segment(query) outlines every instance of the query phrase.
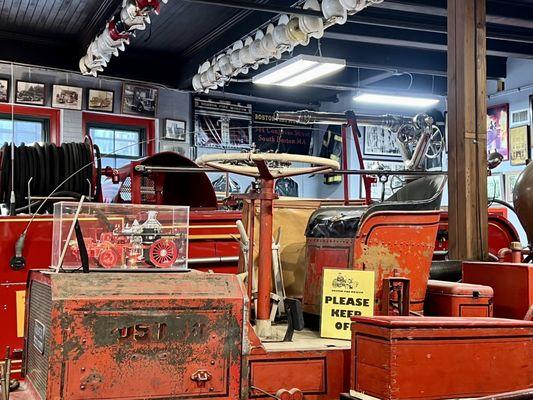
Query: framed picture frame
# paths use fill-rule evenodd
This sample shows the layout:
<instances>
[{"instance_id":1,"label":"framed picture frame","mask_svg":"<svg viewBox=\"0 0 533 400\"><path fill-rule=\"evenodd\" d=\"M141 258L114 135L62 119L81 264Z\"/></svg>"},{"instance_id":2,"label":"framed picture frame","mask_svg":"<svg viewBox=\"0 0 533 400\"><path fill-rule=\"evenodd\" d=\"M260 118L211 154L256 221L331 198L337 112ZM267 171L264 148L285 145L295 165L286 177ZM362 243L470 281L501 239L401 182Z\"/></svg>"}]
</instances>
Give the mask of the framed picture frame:
<instances>
[{"instance_id":1,"label":"framed picture frame","mask_svg":"<svg viewBox=\"0 0 533 400\"><path fill-rule=\"evenodd\" d=\"M487 155L494 151L498 152L502 155L504 160L509 160L509 104L506 103L488 108L487 115Z\"/></svg>"},{"instance_id":2,"label":"framed picture frame","mask_svg":"<svg viewBox=\"0 0 533 400\"><path fill-rule=\"evenodd\" d=\"M0 78L0 103L8 103L10 100L10 80L8 79Z\"/></svg>"},{"instance_id":3,"label":"framed picture frame","mask_svg":"<svg viewBox=\"0 0 533 400\"><path fill-rule=\"evenodd\" d=\"M493 174L487 177L487 191L489 203L493 199L504 200L504 178L503 174Z\"/></svg>"},{"instance_id":4,"label":"framed picture frame","mask_svg":"<svg viewBox=\"0 0 533 400\"><path fill-rule=\"evenodd\" d=\"M114 91L109 90L95 89L87 89L87 110L93 111L113 113L114 111Z\"/></svg>"},{"instance_id":5,"label":"framed picture frame","mask_svg":"<svg viewBox=\"0 0 533 400\"><path fill-rule=\"evenodd\" d=\"M514 127L509 130L509 142L510 160L510 164L513 166L525 165L530 154L529 149L530 149L529 136L529 128L526 124L521 126Z\"/></svg>"},{"instance_id":6,"label":"framed picture frame","mask_svg":"<svg viewBox=\"0 0 533 400\"><path fill-rule=\"evenodd\" d=\"M393 171L404 170L405 168L403 161L389 160L364 160L365 170L376 170ZM388 181L383 183L378 180L371 185L371 198L375 200L381 200L384 193L384 200L391 196L394 192L392 183L393 177L390 175ZM360 179L360 198L364 199L366 195L362 177Z\"/></svg>"},{"instance_id":7,"label":"framed picture frame","mask_svg":"<svg viewBox=\"0 0 533 400\"><path fill-rule=\"evenodd\" d=\"M379 127L364 127L362 132L363 136L363 151L364 155L373 156L377 156L401 158L401 155L397 135L389 130Z\"/></svg>"},{"instance_id":8,"label":"framed picture frame","mask_svg":"<svg viewBox=\"0 0 533 400\"><path fill-rule=\"evenodd\" d=\"M513 191L519 176L523 172L521 171L509 171L504 173L505 189L505 201L512 204L513 200Z\"/></svg>"},{"instance_id":9,"label":"framed picture frame","mask_svg":"<svg viewBox=\"0 0 533 400\"><path fill-rule=\"evenodd\" d=\"M169 151L177 153L188 158L195 159L191 155L191 148L188 143L179 142L175 140L171 140L167 141L162 139L159 144L159 152L165 152Z\"/></svg>"},{"instance_id":10,"label":"framed picture frame","mask_svg":"<svg viewBox=\"0 0 533 400\"><path fill-rule=\"evenodd\" d=\"M19 104L24 104L44 106L45 102L46 87L44 83L34 82L29 82L20 80L16 82L15 98L15 102Z\"/></svg>"},{"instance_id":11,"label":"framed picture frame","mask_svg":"<svg viewBox=\"0 0 533 400\"><path fill-rule=\"evenodd\" d=\"M158 89L149 86L145 86L127 83L123 83L122 104L122 113L126 114L149 117L154 118L157 112L158 96Z\"/></svg>"},{"instance_id":12,"label":"framed picture frame","mask_svg":"<svg viewBox=\"0 0 533 400\"><path fill-rule=\"evenodd\" d=\"M187 142L186 121L170 119L165 119L165 123L163 135L162 140L172 140L182 142Z\"/></svg>"},{"instance_id":13,"label":"framed picture frame","mask_svg":"<svg viewBox=\"0 0 533 400\"><path fill-rule=\"evenodd\" d=\"M52 107L73 110L77 110L81 111L82 107L83 95L83 88L79 87L70 86L62 85L53 85L52 90Z\"/></svg>"}]
</instances>

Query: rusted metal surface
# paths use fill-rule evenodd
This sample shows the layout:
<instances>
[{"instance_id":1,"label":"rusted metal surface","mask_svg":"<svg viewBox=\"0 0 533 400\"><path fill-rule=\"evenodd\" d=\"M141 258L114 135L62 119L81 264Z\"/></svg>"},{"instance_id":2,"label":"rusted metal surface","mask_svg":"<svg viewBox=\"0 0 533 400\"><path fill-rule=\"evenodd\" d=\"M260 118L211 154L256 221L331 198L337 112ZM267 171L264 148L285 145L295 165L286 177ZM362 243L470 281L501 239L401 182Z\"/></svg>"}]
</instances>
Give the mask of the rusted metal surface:
<instances>
[{"instance_id":1,"label":"rusted metal surface","mask_svg":"<svg viewBox=\"0 0 533 400\"><path fill-rule=\"evenodd\" d=\"M474 262L463 262L463 281L466 283L478 284L492 287L494 291L494 317L505 318L523 319L533 303L533 264Z\"/></svg>"},{"instance_id":2,"label":"rusted metal surface","mask_svg":"<svg viewBox=\"0 0 533 400\"><path fill-rule=\"evenodd\" d=\"M353 269L375 271L376 295L377 302L375 310L378 315L381 311L381 305L383 278L398 276L410 279L410 310L416 312L422 312L434 246L440 218L440 212L421 211L417 212L379 212L363 220L356 236L353 261Z\"/></svg>"},{"instance_id":3,"label":"rusted metal surface","mask_svg":"<svg viewBox=\"0 0 533 400\"><path fill-rule=\"evenodd\" d=\"M260 219L261 223L259 237L259 257L258 280L258 302L257 319L263 321L270 320L270 295L272 283L272 244L273 204L273 200L277 197L274 192L274 179L261 179L260 206Z\"/></svg>"},{"instance_id":4,"label":"rusted metal surface","mask_svg":"<svg viewBox=\"0 0 533 400\"><path fill-rule=\"evenodd\" d=\"M533 322L487 318L383 317L367 318L355 317L352 327L352 365L350 389L386 400L415 399L437 399L468 398L524 389L533 387L533 376L531 368L531 360L533 356Z\"/></svg>"},{"instance_id":5,"label":"rusted metal surface","mask_svg":"<svg viewBox=\"0 0 533 400\"><path fill-rule=\"evenodd\" d=\"M429 316L458 317L493 317L493 300L494 292L492 288L488 286L432 280L429 279L424 310L424 315Z\"/></svg>"},{"instance_id":6,"label":"rusted metal surface","mask_svg":"<svg viewBox=\"0 0 533 400\"><path fill-rule=\"evenodd\" d=\"M49 368L46 377L46 398L58 399L188 398L238 399L242 383L240 378L244 335L245 290L235 275L188 273L181 274L155 273L144 274L126 273L57 274L52 275L35 272L31 275L32 282L41 282L50 286L52 301L49 331L49 347L45 353L49 358ZM30 358L25 364L29 384L34 386L39 372ZM27 317L27 332L35 332L36 321ZM34 346L35 333L27 339L27 346ZM28 309L33 307L30 290Z\"/></svg>"},{"instance_id":7,"label":"rusted metal surface","mask_svg":"<svg viewBox=\"0 0 533 400\"><path fill-rule=\"evenodd\" d=\"M324 268L349 268L374 271L376 286L376 304L375 311L378 315L383 311L381 306L383 278L398 276L410 279L410 310L422 313L426 288L440 217L440 211L395 212L385 211L371 214L368 218L364 218L354 239L308 238L307 245L308 251L306 281L304 297L304 311L317 314L320 310L320 299L322 287L322 273Z\"/></svg>"}]
</instances>

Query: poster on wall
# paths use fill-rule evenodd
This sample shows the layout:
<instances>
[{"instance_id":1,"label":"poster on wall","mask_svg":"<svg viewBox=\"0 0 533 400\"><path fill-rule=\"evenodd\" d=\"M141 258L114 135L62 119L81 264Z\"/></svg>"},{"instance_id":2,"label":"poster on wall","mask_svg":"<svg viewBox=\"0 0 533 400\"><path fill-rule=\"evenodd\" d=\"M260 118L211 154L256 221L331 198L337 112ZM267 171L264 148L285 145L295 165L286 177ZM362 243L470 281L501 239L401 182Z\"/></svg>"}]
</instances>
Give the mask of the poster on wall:
<instances>
[{"instance_id":1,"label":"poster on wall","mask_svg":"<svg viewBox=\"0 0 533 400\"><path fill-rule=\"evenodd\" d=\"M251 104L242 104L221 100L198 98L194 98L194 118L195 122L194 143L197 146L202 147L224 149L246 149L250 147L251 143L252 117L252 108Z\"/></svg>"},{"instance_id":2,"label":"poster on wall","mask_svg":"<svg viewBox=\"0 0 533 400\"><path fill-rule=\"evenodd\" d=\"M366 155L394 157L401 157L399 145L396 134L387 129L379 127L364 127L362 131L364 139L364 154Z\"/></svg>"},{"instance_id":3,"label":"poster on wall","mask_svg":"<svg viewBox=\"0 0 533 400\"><path fill-rule=\"evenodd\" d=\"M509 160L509 104L503 104L495 106L489 108L487 112L487 152L489 154L495 151L501 154L504 160Z\"/></svg>"},{"instance_id":4,"label":"poster on wall","mask_svg":"<svg viewBox=\"0 0 533 400\"><path fill-rule=\"evenodd\" d=\"M529 157L529 134L527 125L511 128L509 132L510 163L514 166L525 165L527 160Z\"/></svg>"},{"instance_id":5,"label":"poster on wall","mask_svg":"<svg viewBox=\"0 0 533 400\"><path fill-rule=\"evenodd\" d=\"M253 112L252 142L260 152L270 152L307 155L309 154L311 145L312 131L309 127L300 125L287 121L279 122L274 120L272 113L264 112Z\"/></svg>"},{"instance_id":6,"label":"poster on wall","mask_svg":"<svg viewBox=\"0 0 533 400\"><path fill-rule=\"evenodd\" d=\"M374 200L379 200L386 199L390 196L403 185L403 181L398 176L388 176L388 180L380 183L379 177L376 182L371 185L371 198ZM405 169L404 163L400 161L370 160L364 160L365 170L401 171ZM366 193L361 177L360 182L360 198L366 198Z\"/></svg>"}]
</instances>

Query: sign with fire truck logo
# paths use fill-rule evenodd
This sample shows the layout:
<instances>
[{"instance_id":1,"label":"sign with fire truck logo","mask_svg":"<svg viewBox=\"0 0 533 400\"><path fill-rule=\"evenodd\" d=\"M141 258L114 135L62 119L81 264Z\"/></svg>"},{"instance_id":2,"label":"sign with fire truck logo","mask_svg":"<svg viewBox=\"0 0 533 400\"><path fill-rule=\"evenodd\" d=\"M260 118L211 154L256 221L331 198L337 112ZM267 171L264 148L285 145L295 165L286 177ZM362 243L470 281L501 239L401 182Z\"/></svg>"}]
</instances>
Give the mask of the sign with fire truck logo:
<instances>
[{"instance_id":1,"label":"sign with fire truck logo","mask_svg":"<svg viewBox=\"0 0 533 400\"><path fill-rule=\"evenodd\" d=\"M374 271L369 271L334 269L324 269L321 316L321 337L350 340L351 336L351 317L356 316L372 316L374 311L374 300L375 284Z\"/></svg>"}]
</instances>

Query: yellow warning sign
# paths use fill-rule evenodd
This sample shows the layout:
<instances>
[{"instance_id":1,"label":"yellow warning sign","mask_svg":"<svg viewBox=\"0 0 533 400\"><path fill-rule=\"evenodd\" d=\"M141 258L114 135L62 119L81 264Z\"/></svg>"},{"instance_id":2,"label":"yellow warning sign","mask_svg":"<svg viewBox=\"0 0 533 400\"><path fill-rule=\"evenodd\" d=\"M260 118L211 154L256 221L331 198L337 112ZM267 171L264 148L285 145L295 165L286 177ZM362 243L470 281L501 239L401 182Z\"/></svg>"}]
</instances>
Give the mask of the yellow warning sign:
<instances>
[{"instance_id":1,"label":"yellow warning sign","mask_svg":"<svg viewBox=\"0 0 533 400\"><path fill-rule=\"evenodd\" d=\"M324 269L321 316L321 337L340 339L351 339L351 322L350 318L354 316L372 316L374 311L374 292L375 290L374 271L369 271L330 269Z\"/></svg>"},{"instance_id":2,"label":"yellow warning sign","mask_svg":"<svg viewBox=\"0 0 533 400\"><path fill-rule=\"evenodd\" d=\"M25 299L26 291L16 291L16 302L17 324L17 337L23 337L24 335L25 312Z\"/></svg>"}]
</instances>

